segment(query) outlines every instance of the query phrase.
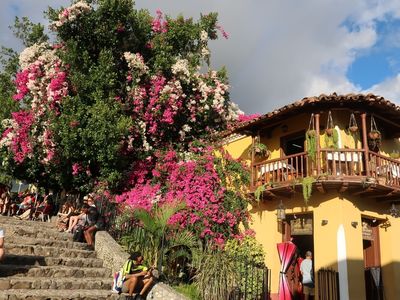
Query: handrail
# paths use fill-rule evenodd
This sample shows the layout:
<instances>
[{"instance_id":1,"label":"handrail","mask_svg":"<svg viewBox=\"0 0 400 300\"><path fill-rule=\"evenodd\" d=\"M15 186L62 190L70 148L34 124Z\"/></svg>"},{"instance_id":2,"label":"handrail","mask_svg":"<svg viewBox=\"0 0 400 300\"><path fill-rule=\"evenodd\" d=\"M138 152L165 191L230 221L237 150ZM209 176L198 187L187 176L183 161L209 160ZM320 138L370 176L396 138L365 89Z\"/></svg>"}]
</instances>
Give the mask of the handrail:
<instances>
[{"instance_id":1,"label":"handrail","mask_svg":"<svg viewBox=\"0 0 400 300\"><path fill-rule=\"evenodd\" d=\"M307 154L307 152L302 152L298 153L282 157L270 160L267 160L260 162L254 164L253 167L257 167L258 166L272 163L277 162L288 159L293 158L298 156L302 156Z\"/></svg>"},{"instance_id":2,"label":"handrail","mask_svg":"<svg viewBox=\"0 0 400 300\"><path fill-rule=\"evenodd\" d=\"M391 162L396 164L400 164L400 161L392 158L390 157L385 156L379 153L373 152L371 151L369 152L370 156L375 156L381 159L383 159Z\"/></svg>"}]
</instances>

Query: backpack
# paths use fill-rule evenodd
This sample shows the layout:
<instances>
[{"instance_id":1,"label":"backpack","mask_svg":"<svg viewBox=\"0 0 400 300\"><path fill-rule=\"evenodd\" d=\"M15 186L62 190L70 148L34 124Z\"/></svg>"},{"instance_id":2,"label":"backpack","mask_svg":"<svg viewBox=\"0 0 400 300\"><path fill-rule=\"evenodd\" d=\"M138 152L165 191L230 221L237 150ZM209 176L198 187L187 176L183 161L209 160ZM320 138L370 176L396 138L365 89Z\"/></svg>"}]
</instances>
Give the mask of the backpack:
<instances>
[{"instance_id":1,"label":"backpack","mask_svg":"<svg viewBox=\"0 0 400 300\"><path fill-rule=\"evenodd\" d=\"M128 260L123 266L120 271L114 273L112 289L112 292L120 294L122 292L123 284L125 280L125 275L128 274L129 274L132 264L132 260L129 260L128 258Z\"/></svg>"},{"instance_id":2,"label":"backpack","mask_svg":"<svg viewBox=\"0 0 400 300\"><path fill-rule=\"evenodd\" d=\"M119 272L115 272L114 275L113 279L112 292L120 294L122 291L122 289L124 281L123 271L122 268Z\"/></svg>"}]
</instances>

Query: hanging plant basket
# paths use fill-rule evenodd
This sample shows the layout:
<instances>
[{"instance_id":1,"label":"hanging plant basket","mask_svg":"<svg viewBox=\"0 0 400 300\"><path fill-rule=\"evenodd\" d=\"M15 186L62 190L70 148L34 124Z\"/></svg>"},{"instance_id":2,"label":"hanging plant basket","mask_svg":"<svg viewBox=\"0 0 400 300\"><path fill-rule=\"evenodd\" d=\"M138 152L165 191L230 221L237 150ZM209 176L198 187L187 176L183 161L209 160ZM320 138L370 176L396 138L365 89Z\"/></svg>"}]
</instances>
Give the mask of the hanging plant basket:
<instances>
[{"instance_id":1,"label":"hanging plant basket","mask_svg":"<svg viewBox=\"0 0 400 300\"><path fill-rule=\"evenodd\" d=\"M332 136L333 134L334 129L332 128L327 128L325 131L328 136Z\"/></svg>"},{"instance_id":2,"label":"hanging plant basket","mask_svg":"<svg viewBox=\"0 0 400 300\"><path fill-rule=\"evenodd\" d=\"M377 150L380 148L381 144L381 140L382 136L380 131L378 129L375 121L373 116L371 116L371 129L369 133L368 134L368 143L370 147L371 150Z\"/></svg>"},{"instance_id":3,"label":"hanging plant basket","mask_svg":"<svg viewBox=\"0 0 400 300\"><path fill-rule=\"evenodd\" d=\"M327 125L325 131L325 132L328 136L332 136L334 132L335 129L334 128L332 116L331 111L329 111L328 114Z\"/></svg>"},{"instance_id":4,"label":"hanging plant basket","mask_svg":"<svg viewBox=\"0 0 400 300\"><path fill-rule=\"evenodd\" d=\"M309 157L314 161L316 157L316 146L317 142L316 131L314 120L314 114L311 114L311 116L308 130L306 132L305 136L307 147L307 151L308 157Z\"/></svg>"},{"instance_id":5,"label":"hanging plant basket","mask_svg":"<svg viewBox=\"0 0 400 300\"><path fill-rule=\"evenodd\" d=\"M358 131L358 126L355 118L354 113L351 113L350 117L349 126L349 131L352 133L357 133Z\"/></svg>"},{"instance_id":6,"label":"hanging plant basket","mask_svg":"<svg viewBox=\"0 0 400 300\"><path fill-rule=\"evenodd\" d=\"M312 129L310 131L309 129L306 133L308 137L315 137L316 135L316 130Z\"/></svg>"},{"instance_id":7,"label":"hanging plant basket","mask_svg":"<svg viewBox=\"0 0 400 300\"><path fill-rule=\"evenodd\" d=\"M254 145L252 145L249 152L250 156L253 154L257 157L261 157L267 159L268 159L270 155L270 151L269 151L267 146L264 144L260 142L260 138L256 136Z\"/></svg>"},{"instance_id":8,"label":"hanging plant basket","mask_svg":"<svg viewBox=\"0 0 400 300\"><path fill-rule=\"evenodd\" d=\"M381 133L377 130L372 130L374 131L370 131L369 134L368 133L370 139L372 140L376 140L381 139Z\"/></svg>"}]
</instances>

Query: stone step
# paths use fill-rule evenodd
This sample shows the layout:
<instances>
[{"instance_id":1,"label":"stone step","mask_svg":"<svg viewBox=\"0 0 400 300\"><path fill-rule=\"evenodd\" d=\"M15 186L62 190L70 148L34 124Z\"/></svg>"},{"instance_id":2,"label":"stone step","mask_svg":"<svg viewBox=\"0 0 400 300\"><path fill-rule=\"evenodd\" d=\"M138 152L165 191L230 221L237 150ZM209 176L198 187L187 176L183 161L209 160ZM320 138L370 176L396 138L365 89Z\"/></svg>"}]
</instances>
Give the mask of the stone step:
<instances>
[{"instance_id":1,"label":"stone step","mask_svg":"<svg viewBox=\"0 0 400 300\"><path fill-rule=\"evenodd\" d=\"M73 235L69 233L59 232L53 228L42 228L34 226L29 227L29 226L22 225L6 224L2 224L0 227L5 230L5 238L13 236L18 236L34 238L41 239L50 239L62 241L73 241Z\"/></svg>"},{"instance_id":2,"label":"stone step","mask_svg":"<svg viewBox=\"0 0 400 300\"><path fill-rule=\"evenodd\" d=\"M32 237L24 237L18 236L12 235L14 236L7 236L6 239L6 244L18 244L33 245L51 247L57 247L73 249L87 250L88 248L87 244L85 243L80 243L67 240L68 241L62 241L51 239L39 239Z\"/></svg>"},{"instance_id":3,"label":"stone step","mask_svg":"<svg viewBox=\"0 0 400 300\"><path fill-rule=\"evenodd\" d=\"M61 265L65 266L78 267L102 267L103 263L101 259L95 258L76 258L54 257L50 257L30 255L15 255L6 253L4 260L3 259L2 264L23 265L31 265L52 266Z\"/></svg>"},{"instance_id":4,"label":"stone step","mask_svg":"<svg viewBox=\"0 0 400 300\"><path fill-rule=\"evenodd\" d=\"M34 221L28 220L20 220L14 217L8 217L0 215L0 227L4 224L8 224L26 226L39 226L43 228L55 228L55 223L51 222Z\"/></svg>"},{"instance_id":5,"label":"stone step","mask_svg":"<svg viewBox=\"0 0 400 300\"><path fill-rule=\"evenodd\" d=\"M40 289L55 289L59 290L63 289L76 290L80 289L87 290L99 289L100 290L106 290L110 291L112 286L112 278L88 278L90 277L81 278L78 280L75 278L59 278L37 277L32 278L26 277L11 277L7 278L0 278L0 290L17 289L29 289L33 290Z\"/></svg>"},{"instance_id":6,"label":"stone step","mask_svg":"<svg viewBox=\"0 0 400 300\"><path fill-rule=\"evenodd\" d=\"M111 278L111 272L108 268L99 267L95 268L95 267L90 268L84 267L51 266L25 265L0 264L0 277L28 277L33 278L38 277L65 278L69 277L73 278L78 279L89 277L96 278Z\"/></svg>"},{"instance_id":7,"label":"stone step","mask_svg":"<svg viewBox=\"0 0 400 300\"><path fill-rule=\"evenodd\" d=\"M32 245L6 243L5 245L6 253L16 255L24 255L43 256L47 257L77 258L96 258L96 254L94 251L65 248L55 247L51 247Z\"/></svg>"},{"instance_id":8,"label":"stone step","mask_svg":"<svg viewBox=\"0 0 400 300\"><path fill-rule=\"evenodd\" d=\"M125 297L121 298L120 295L112 294L111 291L101 290L60 290L44 289L40 290L18 289L13 290L0 291L0 300L40 300L73 300L77 299L94 300L109 300L124 299Z\"/></svg>"}]
</instances>

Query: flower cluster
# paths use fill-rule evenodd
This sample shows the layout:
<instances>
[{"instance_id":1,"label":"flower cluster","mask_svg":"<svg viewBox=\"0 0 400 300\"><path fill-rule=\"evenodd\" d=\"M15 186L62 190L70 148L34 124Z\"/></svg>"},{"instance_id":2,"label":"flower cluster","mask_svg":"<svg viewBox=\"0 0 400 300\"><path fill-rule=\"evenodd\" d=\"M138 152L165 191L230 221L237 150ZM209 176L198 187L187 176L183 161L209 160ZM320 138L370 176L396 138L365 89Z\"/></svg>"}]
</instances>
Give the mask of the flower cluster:
<instances>
[{"instance_id":1,"label":"flower cluster","mask_svg":"<svg viewBox=\"0 0 400 300\"><path fill-rule=\"evenodd\" d=\"M149 69L146 65L142 56L140 53L133 54L129 52L125 52L124 55L125 60L128 64L128 66L131 71L127 78L130 82L131 78L132 77L128 77L133 75L137 78L137 82L141 79L137 77L139 77L145 74L149 71Z\"/></svg>"},{"instance_id":2,"label":"flower cluster","mask_svg":"<svg viewBox=\"0 0 400 300\"><path fill-rule=\"evenodd\" d=\"M157 153L157 162L151 174L152 178L140 184L136 184L133 189L117 197L117 202L127 204L134 208L142 208L150 210L155 202L159 205L174 203L177 199L186 203L186 210L178 213L170 219L170 224L176 224L183 228L191 229L201 238L210 239L217 243L222 243L228 238L236 236L239 232L238 225L247 220L246 205L246 199L237 191L233 192L230 187L223 186L221 174L216 168L228 165L232 160L228 159L221 165L211 149L206 149L205 151L191 155L191 160L183 160L180 154L171 150L165 153ZM142 165L142 173L135 168L136 173L148 174L145 165ZM237 174L231 174L225 169L224 176L241 176Z\"/></svg>"},{"instance_id":3,"label":"flower cluster","mask_svg":"<svg viewBox=\"0 0 400 300\"><path fill-rule=\"evenodd\" d=\"M157 17L153 19L152 24L152 31L156 33L166 33L168 30L168 22L165 20L164 19L163 14L161 10L158 10L156 11Z\"/></svg>"},{"instance_id":4,"label":"flower cluster","mask_svg":"<svg viewBox=\"0 0 400 300\"><path fill-rule=\"evenodd\" d=\"M79 1L67 8L66 8L60 12L58 16L58 20L52 23L51 26L52 29L57 29L55 28L62 27L65 23L74 21L81 15L90 12L92 8L90 6L86 1Z\"/></svg>"},{"instance_id":5,"label":"flower cluster","mask_svg":"<svg viewBox=\"0 0 400 300\"><path fill-rule=\"evenodd\" d=\"M14 155L14 160L18 163L22 163L27 155L32 151L32 147L37 144L42 151L41 156L41 162L45 164L49 163L55 156L56 146L53 140L53 135L48 117L50 115L58 115L62 99L68 95L68 91L67 72L56 52L49 44L45 43L35 44L21 52L19 62L22 69L16 76L15 82L17 89L17 93L13 96L14 100L19 101L24 100L25 105L28 104L27 110L20 111L18 115L13 115L13 124L18 126L6 126L7 137L3 135L1 142L1 146L8 146ZM11 146L8 141L10 135L19 136L13 139Z\"/></svg>"}]
</instances>

